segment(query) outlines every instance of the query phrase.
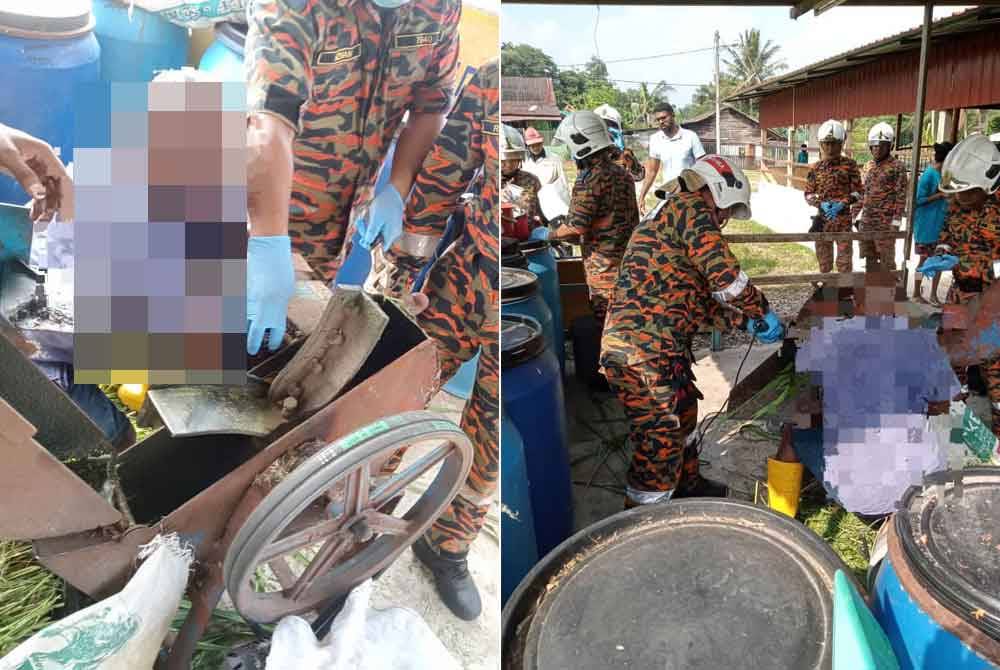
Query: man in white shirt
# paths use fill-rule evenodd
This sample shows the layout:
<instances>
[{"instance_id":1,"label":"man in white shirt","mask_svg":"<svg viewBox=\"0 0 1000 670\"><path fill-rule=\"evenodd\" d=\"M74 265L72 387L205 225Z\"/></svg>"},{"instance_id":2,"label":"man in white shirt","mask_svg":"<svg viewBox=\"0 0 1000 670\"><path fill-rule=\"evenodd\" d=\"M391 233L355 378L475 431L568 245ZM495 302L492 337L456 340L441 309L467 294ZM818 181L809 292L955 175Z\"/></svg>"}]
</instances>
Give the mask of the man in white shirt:
<instances>
[{"instance_id":1,"label":"man in white shirt","mask_svg":"<svg viewBox=\"0 0 1000 670\"><path fill-rule=\"evenodd\" d=\"M557 155L546 153L544 146L544 137L535 129L529 126L524 133L528 154L520 169L537 177L542 184L538 195L543 214L550 221L560 216L565 216L568 212L570 193L563 166L563 160Z\"/></svg>"},{"instance_id":2,"label":"man in white shirt","mask_svg":"<svg viewBox=\"0 0 1000 670\"><path fill-rule=\"evenodd\" d=\"M663 103L654 108L654 120L661 129L650 137L649 156L645 166L646 174L638 201L640 212L645 214L645 197L659 174L659 184L663 184L677 178L681 171L692 166L696 160L706 153L696 133L681 127L676 123L674 108L668 103Z\"/></svg>"}]
</instances>

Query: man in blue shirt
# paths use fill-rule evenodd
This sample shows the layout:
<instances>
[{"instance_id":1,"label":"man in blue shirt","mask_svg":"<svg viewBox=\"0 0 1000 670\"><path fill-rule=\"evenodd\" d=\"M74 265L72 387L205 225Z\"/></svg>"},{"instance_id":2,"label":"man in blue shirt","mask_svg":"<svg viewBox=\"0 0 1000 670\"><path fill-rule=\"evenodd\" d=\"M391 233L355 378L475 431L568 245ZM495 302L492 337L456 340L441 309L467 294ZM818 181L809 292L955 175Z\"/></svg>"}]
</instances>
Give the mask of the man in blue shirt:
<instances>
[{"instance_id":1,"label":"man in blue shirt","mask_svg":"<svg viewBox=\"0 0 1000 670\"><path fill-rule=\"evenodd\" d=\"M953 146L950 141L934 144L934 160L921 175L918 182L914 219L914 235L915 249L920 259L917 267L921 267L928 257L933 256L948 208L946 194L938 190L941 179L941 165ZM933 305L940 305L938 294L941 272L933 276L930 294ZM915 275L913 300L917 302L927 302L921 295L922 275L918 271Z\"/></svg>"}]
</instances>

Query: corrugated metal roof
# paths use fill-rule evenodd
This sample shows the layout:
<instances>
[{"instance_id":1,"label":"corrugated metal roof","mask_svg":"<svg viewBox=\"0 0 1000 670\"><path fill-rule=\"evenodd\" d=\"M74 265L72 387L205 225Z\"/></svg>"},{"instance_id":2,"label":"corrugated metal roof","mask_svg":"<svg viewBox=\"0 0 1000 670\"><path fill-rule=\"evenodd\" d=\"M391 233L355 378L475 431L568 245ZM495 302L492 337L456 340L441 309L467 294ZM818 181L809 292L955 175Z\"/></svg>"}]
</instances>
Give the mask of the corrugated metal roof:
<instances>
[{"instance_id":1,"label":"corrugated metal roof","mask_svg":"<svg viewBox=\"0 0 1000 670\"><path fill-rule=\"evenodd\" d=\"M819 123L830 118L849 118L910 112L914 109L919 60L920 28L915 28L742 90L726 100L760 98L761 122L765 127L773 127ZM1000 103L1000 48L996 36L1000 23L1000 7L980 7L936 21L932 28L932 41L929 49L926 109L945 109L983 106Z\"/></svg>"},{"instance_id":2,"label":"corrugated metal roof","mask_svg":"<svg viewBox=\"0 0 1000 670\"><path fill-rule=\"evenodd\" d=\"M561 114L556 102L553 84L551 78L503 77L501 83L501 113L503 119L512 120L529 120L533 119L554 120L561 120Z\"/></svg>"}]
</instances>

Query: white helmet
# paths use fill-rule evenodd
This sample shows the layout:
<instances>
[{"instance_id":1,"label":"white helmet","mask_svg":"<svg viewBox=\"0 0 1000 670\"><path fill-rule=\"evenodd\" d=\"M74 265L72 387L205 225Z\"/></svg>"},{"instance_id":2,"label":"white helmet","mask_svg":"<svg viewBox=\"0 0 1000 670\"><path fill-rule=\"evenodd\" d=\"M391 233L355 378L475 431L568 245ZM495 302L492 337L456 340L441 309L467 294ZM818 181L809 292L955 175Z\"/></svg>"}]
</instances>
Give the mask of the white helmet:
<instances>
[{"instance_id":1,"label":"white helmet","mask_svg":"<svg viewBox=\"0 0 1000 670\"><path fill-rule=\"evenodd\" d=\"M589 111L578 111L570 114L565 117L557 128L554 138L555 142L565 144L569 149L572 159L579 160L592 155L612 145L607 128L603 120L596 113Z\"/></svg>"},{"instance_id":2,"label":"white helmet","mask_svg":"<svg viewBox=\"0 0 1000 670\"><path fill-rule=\"evenodd\" d=\"M939 188L942 192L955 193L980 188L989 193L995 193L1000 185L1000 150L986 136L976 133L959 142L949 153L942 164L942 176Z\"/></svg>"},{"instance_id":3,"label":"white helmet","mask_svg":"<svg viewBox=\"0 0 1000 670\"><path fill-rule=\"evenodd\" d=\"M594 113L604 120L607 125L613 124L620 129L622 128L622 121L620 113L614 108L607 104L603 104L594 109Z\"/></svg>"},{"instance_id":4,"label":"white helmet","mask_svg":"<svg viewBox=\"0 0 1000 670\"><path fill-rule=\"evenodd\" d=\"M869 130L868 137L868 142L869 146L878 144L882 142L887 142L891 144L894 140L894 129L887 123L881 122L876 124Z\"/></svg>"},{"instance_id":5,"label":"white helmet","mask_svg":"<svg viewBox=\"0 0 1000 670\"><path fill-rule=\"evenodd\" d=\"M749 181L742 170L719 155L705 155L698 159L691 168L684 169L679 176L688 191L695 191L707 185L717 206L722 209L731 208L733 218L746 219L751 218L750 199L751 189Z\"/></svg>"},{"instance_id":6,"label":"white helmet","mask_svg":"<svg viewBox=\"0 0 1000 670\"><path fill-rule=\"evenodd\" d=\"M823 123L820 127L818 133L818 141L821 143L831 141L843 142L846 138L846 130L843 124L836 120L831 119Z\"/></svg>"},{"instance_id":7,"label":"white helmet","mask_svg":"<svg viewBox=\"0 0 1000 670\"><path fill-rule=\"evenodd\" d=\"M501 146L501 160L516 159L524 159L527 154L527 148L523 138L519 131L515 128L503 123L503 132Z\"/></svg>"}]
</instances>

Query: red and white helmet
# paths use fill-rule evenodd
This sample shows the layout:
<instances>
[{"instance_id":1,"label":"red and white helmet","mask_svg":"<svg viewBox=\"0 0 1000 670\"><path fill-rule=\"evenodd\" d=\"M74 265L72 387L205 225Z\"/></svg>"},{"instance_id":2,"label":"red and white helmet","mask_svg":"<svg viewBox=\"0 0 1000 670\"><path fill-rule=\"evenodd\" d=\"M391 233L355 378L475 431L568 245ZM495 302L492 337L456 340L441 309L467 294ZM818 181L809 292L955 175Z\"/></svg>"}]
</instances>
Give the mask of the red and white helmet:
<instances>
[{"instance_id":1,"label":"red and white helmet","mask_svg":"<svg viewBox=\"0 0 1000 670\"><path fill-rule=\"evenodd\" d=\"M968 137L960 142L949 152L942 165L942 176L939 188L944 192L953 193L980 188L989 193L995 193L1000 187L1000 150L984 135L977 133Z\"/></svg>"},{"instance_id":2,"label":"red and white helmet","mask_svg":"<svg viewBox=\"0 0 1000 670\"><path fill-rule=\"evenodd\" d=\"M745 219L751 218L750 199L751 189L749 181L743 171L738 167L733 165L723 157L718 155L705 155L698 159L693 166L682 171L678 179L684 182L688 190L697 190L701 185L708 186L716 204L721 209L730 208L732 218Z\"/></svg>"},{"instance_id":3,"label":"red and white helmet","mask_svg":"<svg viewBox=\"0 0 1000 670\"><path fill-rule=\"evenodd\" d=\"M544 138L540 132L533 127L528 127L524 134L524 140L526 145L532 145L544 142Z\"/></svg>"}]
</instances>

